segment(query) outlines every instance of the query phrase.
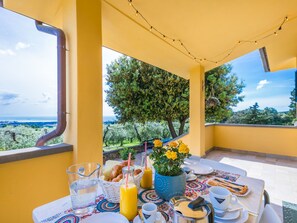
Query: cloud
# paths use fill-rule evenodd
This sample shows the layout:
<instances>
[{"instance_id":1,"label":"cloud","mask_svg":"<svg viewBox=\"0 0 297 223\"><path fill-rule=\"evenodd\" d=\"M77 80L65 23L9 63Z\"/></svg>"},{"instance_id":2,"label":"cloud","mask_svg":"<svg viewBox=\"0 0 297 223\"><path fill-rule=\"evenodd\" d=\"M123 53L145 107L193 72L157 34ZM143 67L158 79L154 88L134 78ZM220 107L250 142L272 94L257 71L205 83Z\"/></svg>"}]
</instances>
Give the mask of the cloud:
<instances>
[{"instance_id":1,"label":"cloud","mask_svg":"<svg viewBox=\"0 0 297 223\"><path fill-rule=\"evenodd\" d=\"M43 104L45 103L48 103L51 99L51 98L48 93L42 93L42 99L37 102Z\"/></svg>"},{"instance_id":2,"label":"cloud","mask_svg":"<svg viewBox=\"0 0 297 223\"><path fill-rule=\"evenodd\" d=\"M0 49L0 55L7 55L11 56L15 55L15 52L14 51L10 49L5 49L7 50Z\"/></svg>"},{"instance_id":3,"label":"cloud","mask_svg":"<svg viewBox=\"0 0 297 223\"><path fill-rule=\"evenodd\" d=\"M0 91L0 104L3 105L9 105L14 104L20 101L19 98L19 94L11 92L8 92Z\"/></svg>"},{"instance_id":4,"label":"cloud","mask_svg":"<svg viewBox=\"0 0 297 223\"><path fill-rule=\"evenodd\" d=\"M23 49L31 47L29 46L31 45L26 43L20 42L18 42L15 47L16 50L20 50Z\"/></svg>"},{"instance_id":5,"label":"cloud","mask_svg":"<svg viewBox=\"0 0 297 223\"><path fill-rule=\"evenodd\" d=\"M259 81L259 82L256 88L257 90L261 89L266 85L270 83L270 82L265 79L266 80L263 80Z\"/></svg>"}]
</instances>

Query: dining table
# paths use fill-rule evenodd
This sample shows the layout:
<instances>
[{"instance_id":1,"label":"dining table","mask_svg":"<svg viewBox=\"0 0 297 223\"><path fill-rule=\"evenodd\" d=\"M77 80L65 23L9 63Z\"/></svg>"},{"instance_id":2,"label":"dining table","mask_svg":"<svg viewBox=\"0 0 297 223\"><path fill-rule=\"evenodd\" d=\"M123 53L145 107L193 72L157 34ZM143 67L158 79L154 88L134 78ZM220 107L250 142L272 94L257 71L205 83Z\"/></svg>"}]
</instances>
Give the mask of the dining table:
<instances>
[{"instance_id":1,"label":"dining table","mask_svg":"<svg viewBox=\"0 0 297 223\"><path fill-rule=\"evenodd\" d=\"M238 197L238 200L242 207L248 211L249 215L247 223L258 223L260 219L262 206L263 206L264 180L257 179L226 171L221 167L216 170L214 166L214 170L212 173L204 175L197 175L197 179L186 183L186 187L185 196L186 196L193 200L198 197L201 196L208 200L209 200L209 186L207 183L208 179L215 177L231 181L240 184L247 185L250 191L246 196ZM32 214L34 223L88 223L88 219L91 215L80 217L75 216L72 212L71 197L67 196L43 205L34 209ZM151 189L138 189L138 209L145 203L150 202L154 203L158 206L158 210L163 216L166 222L172 223L174 212L167 201L160 199L153 188ZM112 203L105 199L103 192L99 184L98 186L98 195L96 199L96 207L92 215L99 214L103 212L119 212L119 203ZM199 163L193 163L192 165L199 165Z\"/></svg>"}]
</instances>

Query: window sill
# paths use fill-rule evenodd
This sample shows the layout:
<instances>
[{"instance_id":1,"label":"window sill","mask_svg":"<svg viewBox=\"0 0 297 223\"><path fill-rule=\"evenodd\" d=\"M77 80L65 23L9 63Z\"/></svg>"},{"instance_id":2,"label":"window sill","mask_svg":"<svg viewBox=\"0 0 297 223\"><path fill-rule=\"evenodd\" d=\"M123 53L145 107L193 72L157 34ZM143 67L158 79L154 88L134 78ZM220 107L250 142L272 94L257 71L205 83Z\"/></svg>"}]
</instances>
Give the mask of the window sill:
<instances>
[{"instance_id":1,"label":"window sill","mask_svg":"<svg viewBox=\"0 0 297 223\"><path fill-rule=\"evenodd\" d=\"M63 144L49 145L50 146L35 147L5 151L0 151L0 164L17 161L34 158L39 157L56 154L71 151L73 151L73 146L68 144L62 143Z\"/></svg>"}]
</instances>

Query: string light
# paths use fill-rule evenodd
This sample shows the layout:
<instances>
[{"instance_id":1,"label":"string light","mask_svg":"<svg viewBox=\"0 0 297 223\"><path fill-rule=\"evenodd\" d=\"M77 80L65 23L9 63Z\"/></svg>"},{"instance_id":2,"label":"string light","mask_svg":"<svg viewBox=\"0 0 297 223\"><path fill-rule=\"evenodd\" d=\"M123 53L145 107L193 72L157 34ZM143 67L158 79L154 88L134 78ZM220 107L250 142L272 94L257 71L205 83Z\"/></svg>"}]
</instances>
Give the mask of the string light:
<instances>
[{"instance_id":1,"label":"string light","mask_svg":"<svg viewBox=\"0 0 297 223\"><path fill-rule=\"evenodd\" d=\"M159 35L164 38L166 42L167 38L168 40L172 40L172 42L179 42L180 46L183 48L185 55L187 55L192 59L198 63L205 62L210 62L216 64L217 64L225 60L230 56L231 56L235 49L244 43L254 43L256 46L260 40L261 41L271 36L277 36L279 31L283 30L283 26L288 20L288 16L285 17L282 22L278 27L278 29L267 35L257 39L251 40L240 40L236 42L233 47L228 50L224 52L228 51L224 57L223 55L220 59L216 60L213 60L201 57L195 56L185 45L180 39L174 38L167 35L156 28L151 24L135 6L133 3L133 0L128 0L129 5L131 6L137 16L141 17L148 26L148 30L155 33Z\"/></svg>"}]
</instances>

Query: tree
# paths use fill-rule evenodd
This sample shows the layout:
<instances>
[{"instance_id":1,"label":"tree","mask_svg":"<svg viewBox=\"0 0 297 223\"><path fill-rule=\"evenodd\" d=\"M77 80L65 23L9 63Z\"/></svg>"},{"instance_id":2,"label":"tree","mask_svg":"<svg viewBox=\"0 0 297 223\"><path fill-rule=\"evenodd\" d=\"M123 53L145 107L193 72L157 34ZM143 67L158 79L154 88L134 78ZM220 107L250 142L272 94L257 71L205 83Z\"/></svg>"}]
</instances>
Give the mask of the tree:
<instances>
[{"instance_id":1,"label":"tree","mask_svg":"<svg viewBox=\"0 0 297 223\"><path fill-rule=\"evenodd\" d=\"M106 102L113 108L117 118L120 123L133 122L138 122L143 123L151 121L166 121L172 137L174 138L183 133L186 121L189 116L189 81L173 74L143 62L126 56L123 56L118 59L107 66L107 84L110 88L105 92L107 93ZM178 133L174 128L173 122L176 120L180 122Z\"/></svg>"},{"instance_id":2,"label":"tree","mask_svg":"<svg viewBox=\"0 0 297 223\"><path fill-rule=\"evenodd\" d=\"M206 111L206 122L221 122L227 120L232 115L232 111L231 107L236 106L239 102L243 101L244 96L240 95L245 85L243 81L239 81L237 75L232 73L232 66L229 64L225 64L206 72L205 82L206 108L205 113Z\"/></svg>"},{"instance_id":3,"label":"tree","mask_svg":"<svg viewBox=\"0 0 297 223\"><path fill-rule=\"evenodd\" d=\"M247 109L240 111L232 113L234 114L225 122L229 123L248 124L274 125L286 125L289 123L288 118L286 112L280 113L274 108L268 107L264 108L263 110L259 109L259 107L258 103L256 103L252 106L251 106Z\"/></svg>"},{"instance_id":4,"label":"tree","mask_svg":"<svg viewBox=\"0 0 297 223\"><path fill-rule=\"evenodd\" d=\"M107 66L107 84L110 88L106 90L107 96L106 101L113 109L120 123L133 122L138 122L143 123L153 121L166 121L172 138L174 138L184 133L186 121L189 117L189 81L156 67L126 56L123 56L118 59ZM231 73L232 69L232 65L223 65L210 71L206 72L206 120L209 122L220 122L225 120L232 115L231 107L237 105L244 97L239 95L244 87L244 83L238 81L236 74ZM136 125L134 125L139 141L141 137ZM179 127L177 131L173 122L177 120L179 123Z\"/></svg>"},{"instance_id":5,"label":"tree","mask_svg":"<svg viewBox=\"0 0 297 223\"><path fill-rule=\"evenodd\" d=\"M296 109L295 94L296 89L294 88L291 92L290 98L290 102L289 109L290 107L288 114L287 114L289 119L291 120L291 124L293 124L294 120L296 120Z\"/></svg>"}]
</instances>

